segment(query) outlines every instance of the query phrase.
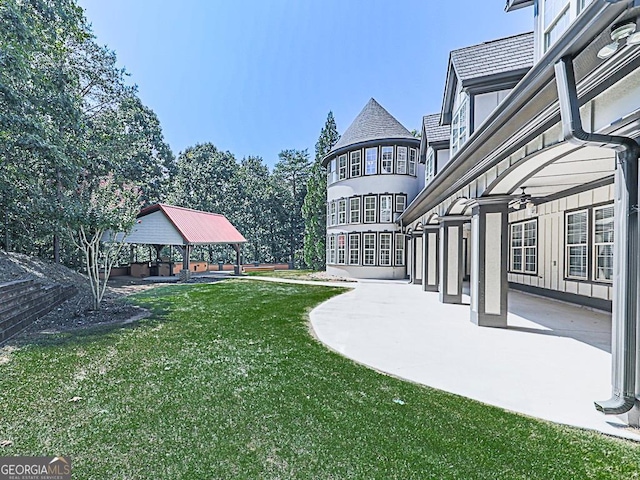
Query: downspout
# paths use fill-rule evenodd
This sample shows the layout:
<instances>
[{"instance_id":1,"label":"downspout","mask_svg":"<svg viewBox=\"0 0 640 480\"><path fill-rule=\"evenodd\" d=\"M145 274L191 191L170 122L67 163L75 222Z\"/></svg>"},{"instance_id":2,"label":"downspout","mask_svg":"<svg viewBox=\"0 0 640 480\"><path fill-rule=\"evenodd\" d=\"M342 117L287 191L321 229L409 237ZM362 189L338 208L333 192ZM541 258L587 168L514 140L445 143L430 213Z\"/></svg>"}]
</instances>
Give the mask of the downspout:
<instances>
[{"instance_id":1,"label":"downspout","mask_svg":"<svg viewBox=\"0 0 640 480\"><path fill-rule=\"evenodd\" d=\"M630 411L635 404L636 348L637 321L638 253L638 159L640 155L640 147L634 139L628 137L607 135L585 132L582 126L578 101L576 82L572 58L568 56L560 59L555 65L555 75L558 92L564 139L574 144L612 149L617 151L615 207L614 280L612 351L612 399L594 402L596 409L604 414L617 415Z\"/></svg>"}]
</instances>

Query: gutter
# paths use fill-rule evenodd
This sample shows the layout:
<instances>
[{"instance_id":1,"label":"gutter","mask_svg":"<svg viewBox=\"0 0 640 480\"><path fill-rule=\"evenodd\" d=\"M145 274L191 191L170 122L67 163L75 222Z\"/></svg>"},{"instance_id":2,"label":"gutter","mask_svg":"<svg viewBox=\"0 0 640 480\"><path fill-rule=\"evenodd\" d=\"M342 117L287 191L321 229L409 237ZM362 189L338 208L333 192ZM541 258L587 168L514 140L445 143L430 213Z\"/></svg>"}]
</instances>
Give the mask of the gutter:
<instances>
[{"instance_id":1,"label":"gutter","mask_svg":"<svg viewBox=\"0 0 640 480\"><path fill-rule=\"evenodd\" d=\"M616 241L617 249L614 245L614 284L616 289L613 305L613 338L612 359L613 367L612 384L612 397L608 400L595 402L596 409L605 414L619 415L630 411L635 404L636 350L637 322L636 324L637 296L632 292L637 292L638 280L638 255L637 246L639 237L638 222L638 160L640 156L640 146L633 138L584 132L581 119L577 93L577 89L572 57L568 56L561 59L554 65L564 137L569 142L583 146L592 146L610 149L617 151L615 207Z\"/></svg>"},{"instance_id":2,"label":"gutter","mask_svg":"<svg viewBox=\"0 0 640 480\"><path fill-rule=\"evenodd\" d=\"M630 6L634 6L634 0L593 0L556 43L533 67L522 80L472 135L457 154L422 192L410 204L400 218L407 224L411 223L446 199L469 182L465 175L477 176L493 166L489 164L478 174L478 168L486 158L473 158L475 151L508 125L510 119L524 107L546 86L554 79L553 65L564 56L577 54L592 42L596 34L607 28ZM505 151L501 153L501 159L511 154Z\"/></svg>"}]
</instances>

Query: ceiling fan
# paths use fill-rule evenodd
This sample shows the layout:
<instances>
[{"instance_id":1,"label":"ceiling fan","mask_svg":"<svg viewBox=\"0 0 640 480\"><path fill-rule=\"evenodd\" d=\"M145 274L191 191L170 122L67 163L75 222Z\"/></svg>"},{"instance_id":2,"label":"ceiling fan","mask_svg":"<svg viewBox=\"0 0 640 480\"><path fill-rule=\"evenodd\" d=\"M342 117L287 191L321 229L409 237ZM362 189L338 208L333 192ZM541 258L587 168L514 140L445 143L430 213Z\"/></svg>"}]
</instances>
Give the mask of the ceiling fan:
<instances>
[{"instance_id":1,"label":"ceiling fan","mask_svg":"<svg viewBox=\"0 0 640 480\"><path fill-rule=\"evenodd\" d=\"M519 195L509 202L509 207L515 210L521 210L519 209L534 207L535 205L533 201L531 195L526 193L525 190L526 187L520 187L522 191L520 195Z\"/></svg>"}]
</instances>

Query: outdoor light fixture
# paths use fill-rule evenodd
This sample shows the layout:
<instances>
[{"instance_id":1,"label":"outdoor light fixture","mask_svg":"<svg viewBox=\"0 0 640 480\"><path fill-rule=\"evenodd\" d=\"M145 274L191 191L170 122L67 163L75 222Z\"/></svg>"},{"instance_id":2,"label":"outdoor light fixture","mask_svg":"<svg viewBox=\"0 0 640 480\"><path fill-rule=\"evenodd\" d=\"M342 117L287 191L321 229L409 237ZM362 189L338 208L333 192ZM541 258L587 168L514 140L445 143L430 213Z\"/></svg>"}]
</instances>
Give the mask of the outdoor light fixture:
<instances>
[{"instance_id":1,"label":"outdoor light fixture","mask_svg":"<svg viewBox=\"0 0 640 480\"><path fill-rule=\"evenodd\" d=\"M615 54L619 47L622 40L627 39L626 44L629 45L633 45L640 44L640 32L636 33L636 24L634 20L615 25L613 27L610 35L613 43L608 44L601 48L597 55L601 59L606 59Z\"/></svg>"}]
</instances>

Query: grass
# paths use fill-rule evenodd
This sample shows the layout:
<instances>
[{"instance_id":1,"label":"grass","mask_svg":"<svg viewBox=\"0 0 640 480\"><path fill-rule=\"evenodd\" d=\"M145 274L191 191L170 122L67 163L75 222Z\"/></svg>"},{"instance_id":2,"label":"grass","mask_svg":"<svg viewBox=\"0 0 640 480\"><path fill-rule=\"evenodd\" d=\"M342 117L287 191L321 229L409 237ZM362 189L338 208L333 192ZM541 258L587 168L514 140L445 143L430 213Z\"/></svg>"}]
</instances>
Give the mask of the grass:
<instances>
[{"instance_id":1,"label":"grass","mask_svg":"<svg viewBox=\"0 0 640 480\"><path fill-rule=\"evenodd\" d=\"M74 479L210 479L351 479L573 479L640 478L640 445L593 433L547 423L376 373L326 349L310 335L306 315L310 308L343 290L316 286L230 280L212 284L161 287L135 296L135 302L154 309L154 318L134 326L58 338L49 344L26 347L0 361L0 440L12 440L13 446L0 450L1 455L70 455L74 465Z\"/></svg>"}]
</instances>

